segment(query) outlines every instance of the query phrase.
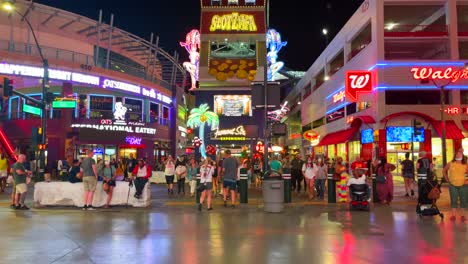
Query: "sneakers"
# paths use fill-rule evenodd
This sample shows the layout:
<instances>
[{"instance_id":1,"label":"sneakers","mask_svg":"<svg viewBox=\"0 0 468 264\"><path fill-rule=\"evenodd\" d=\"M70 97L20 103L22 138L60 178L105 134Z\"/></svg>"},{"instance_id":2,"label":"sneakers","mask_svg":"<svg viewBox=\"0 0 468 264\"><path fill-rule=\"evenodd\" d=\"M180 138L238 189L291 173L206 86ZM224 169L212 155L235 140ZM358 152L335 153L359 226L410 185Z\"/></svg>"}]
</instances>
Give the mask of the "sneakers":
<instances>
[{"instance_id":1,"label":"sneakers","mask_svg":"<svg viewBox=\"0 0 468 264\"><path fill-rule=\"evenodd\" d=\"M411 190L411 196L414 196L415 193L414 190Z\"/></svg>"},{"instance_id":2,"label":"sneakers","mask_svg":"<svg viewBox=\"0 0 468 264\"><path fill-rule=\"evenodd\" d=\"M10 207L10 209L16 209L16 208L15 204L11 204Z\"/></svg>"},{"instance_id":3,"label":"sneakers","mask_svg":"<svg viewBox=\"0 0 468 264\"><path fill-rule=\"evenodd\" d=\"M91 205L89 205L87 209L87 210L92 211L96 209Z\"/></svg>"},{"instance_id":4,"label":"sneakers","mask_svg":"<svg viewBox=\"0 0 468 264\"><path fill-rule=\"evenodd\" d=\"M28 210L31 209L26 206L26 205L22 205L20 208L20 210Z\"/></svg>"},{"instance_id":5,"label":"sneakers","mask_svg":"<svg viewBox=\"0 0 468 264\"><path fill-rule=\"evenodd\" d=\"M210 211L214 209L213 208L211 207L206 210Z\"/></svg>"},{"instance_id":6,"label":"sneakers","mask_svg":"<svg viewBox=\"0 0 468 264\"><path fill-rule=\"evenodd\" d=\"M198 205L198 211L202 211L202 205L200 202Z\"/></svg>"},{"instance_id":7,"label":"sneakers","mask_svg":"<svg viewBox=\"0 0 468 264\"><path fill-rule=\"evenodd\" d=\"M83 205L85 206L81 209L83 210L87 210L88 208L88 206L87 205Z\"/></svg>"}]
</instances>

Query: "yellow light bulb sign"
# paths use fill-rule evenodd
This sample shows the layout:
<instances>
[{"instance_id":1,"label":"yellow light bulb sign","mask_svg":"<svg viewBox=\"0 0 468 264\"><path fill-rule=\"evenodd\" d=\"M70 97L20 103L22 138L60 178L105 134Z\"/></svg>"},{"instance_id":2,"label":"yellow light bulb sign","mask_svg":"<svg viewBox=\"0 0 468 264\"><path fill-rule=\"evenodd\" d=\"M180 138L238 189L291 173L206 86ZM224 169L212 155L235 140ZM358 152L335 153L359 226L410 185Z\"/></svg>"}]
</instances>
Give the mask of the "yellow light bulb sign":
<instances>
[{"instance_id":1,"label":"yellow light bulb sign","mask_svg":"<svg viewBox=\"0 0 468 264\"><path fill-rule=\"evenodd\" d=\"M233 14L219 15L214 15L211 20L210 31L213 32L218 30L225 31L244 31L257 32L257 26L255 22L255 19L253 15L241 14L235 12L231 13Z\"/></svg>"}]
</instances>

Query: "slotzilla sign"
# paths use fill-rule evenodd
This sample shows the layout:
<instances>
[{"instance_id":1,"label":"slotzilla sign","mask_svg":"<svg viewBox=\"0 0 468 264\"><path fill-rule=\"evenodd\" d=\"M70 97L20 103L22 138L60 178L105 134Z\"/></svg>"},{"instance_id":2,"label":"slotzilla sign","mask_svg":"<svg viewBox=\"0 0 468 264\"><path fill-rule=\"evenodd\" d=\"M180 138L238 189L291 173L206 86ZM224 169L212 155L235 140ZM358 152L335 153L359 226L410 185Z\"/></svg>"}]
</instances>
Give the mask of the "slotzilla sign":
<instances>
[{"instance_id":1,"label":"slotzilla sign","mask_svg":"<svg viewBox=\"0 0 468 264\"><path fill-rule=\"evenodd\" d=\"M156 129L154 128L150 128L130 125L126 125L115 123L111 124L72 124L71 127L74 128L82 128L93 129L103 131L114 131L130 133L142 134L155 135L156 133Z\"/></svg>"},{"instance_id":2,"label":"slotzilla sign","mask_svg":"<svg viewBox=\"0 0 468 264\"><path fill-rule=\"evenodd\" d=\"M141 95L150 98L155 99L167 104L171 104L173 100L169 97L160 93L156 93L153 89L147 88L132 84L107 78L103 78L96 76L61 70L55 69L49 69L49 79L68 81L85 84L97 86L104 88L109 88L116 89ZM0 63L0 74L5 74L23 76L39 78L43 78L44 71L42 67L38 67L4 63Z\"/></svg>"}]
</instances>

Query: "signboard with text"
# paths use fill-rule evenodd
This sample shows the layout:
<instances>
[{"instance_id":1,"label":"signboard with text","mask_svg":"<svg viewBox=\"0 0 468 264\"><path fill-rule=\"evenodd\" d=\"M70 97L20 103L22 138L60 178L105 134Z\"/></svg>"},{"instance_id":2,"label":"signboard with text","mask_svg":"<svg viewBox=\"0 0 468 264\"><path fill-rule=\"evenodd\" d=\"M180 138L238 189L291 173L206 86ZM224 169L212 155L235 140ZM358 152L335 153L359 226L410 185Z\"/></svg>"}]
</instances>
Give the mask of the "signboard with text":
<instances>
[{"instance_id":1,"label":"signboard with text","mask_svg":"<svg viewBox=\"0 0 468 264\"><path fill-rule=\"evenodd\" d=\"M202 12L201 34L263 34L266 32L264 18L264 11L249 11L231 12L219 11L217 12Z\"/></svg>"},{"instance_id":2,"label":"signboard with text","mask_svg":"<svg viewBox=\"0 0 468 264\"><path fill-rule=\"evenodd\" d=\"M366 93L372 93L373 86L372 85L372 72L368 71L347 71L345 81L345 88L346 96L352 101L358 101L359 94Z\"/></svg>"}]
</instances>

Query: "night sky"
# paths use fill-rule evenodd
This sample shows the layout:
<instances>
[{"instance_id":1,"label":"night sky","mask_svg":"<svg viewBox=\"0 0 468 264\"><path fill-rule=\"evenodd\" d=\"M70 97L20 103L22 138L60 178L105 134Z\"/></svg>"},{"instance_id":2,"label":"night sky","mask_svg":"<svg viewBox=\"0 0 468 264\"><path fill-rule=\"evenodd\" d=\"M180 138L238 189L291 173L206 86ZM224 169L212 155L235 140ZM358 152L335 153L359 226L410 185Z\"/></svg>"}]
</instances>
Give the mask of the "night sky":
<instances>
[{"instance_id":1,"label":"night sky","mask_svg":"<svg viewBox=\"0 0 468 264\"><path fill-rule=\"evenodd\" d=\"M185 39L185 34L193 28L199 28L200 18L200 0L135 0L131 1L125 0L37 0L36 2L66 10L98 20L99 9L103 9L103 17L106 23L109 23L111 13L114 13L114 25L125 30L149 40L151 31L160 36L160 44L164 49L172 54L175 49L181 54L181 60L187 59L185 54L178 46L178 42ZM283 41L288 41L288 45L280 52L280 59L284 61L287 67L296 70L307 70L325 47L325 39L321 33L325 26L330 32L330 41L364 0L270 0L270 27L278 30L282 35ZM315 8L305 7L306 2Z\"/></svg>"}]
</instances>

